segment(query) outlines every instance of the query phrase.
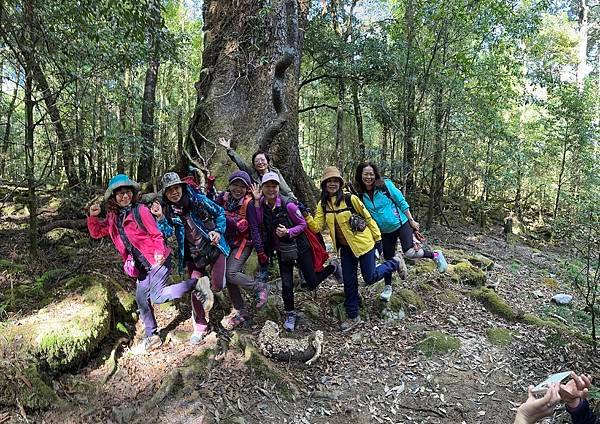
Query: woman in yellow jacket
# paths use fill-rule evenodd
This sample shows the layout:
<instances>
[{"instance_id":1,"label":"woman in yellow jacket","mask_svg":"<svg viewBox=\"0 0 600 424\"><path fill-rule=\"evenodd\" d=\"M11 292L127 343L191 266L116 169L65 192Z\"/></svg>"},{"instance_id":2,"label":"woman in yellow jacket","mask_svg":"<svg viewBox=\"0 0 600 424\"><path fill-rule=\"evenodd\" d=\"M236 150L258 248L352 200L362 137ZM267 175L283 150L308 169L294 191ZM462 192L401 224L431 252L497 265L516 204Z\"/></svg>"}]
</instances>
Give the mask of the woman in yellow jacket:
<instances>
[{"instance_id":1,"label":"woman in yellow jacket","mask_svg":"<svg viewBox=\"0 0 600 424\"><path fill-rule=\"evenodd\" d=\"M345 183L338 169L332 166L325 168L321 182L321 198L316 207L314 217L307 216L306 221L312 231L318 233L327 225L334 247L340 251L345 299L344 303L348 319L341 324L341 330L345 332L350 330L361 322L359 314L359 296L357 271L359 262L365 284L372 284L380 280L398 270L403 259L397 256L376 266L375 243L381 240L381 234L377 225L358 197L344 192L343 188Z\"/></svg>"}]
</instances>

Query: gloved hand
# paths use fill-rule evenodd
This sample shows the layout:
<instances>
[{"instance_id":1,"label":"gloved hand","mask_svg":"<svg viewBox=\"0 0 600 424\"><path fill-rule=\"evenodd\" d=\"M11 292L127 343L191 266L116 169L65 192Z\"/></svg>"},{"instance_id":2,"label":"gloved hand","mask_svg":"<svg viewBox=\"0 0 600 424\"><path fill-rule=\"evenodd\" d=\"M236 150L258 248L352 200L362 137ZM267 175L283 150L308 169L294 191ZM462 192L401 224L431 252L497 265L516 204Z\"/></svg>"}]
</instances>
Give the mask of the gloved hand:
<instances>
[{"instance_id":1,"label":"gloved hand","mask_svg":"<svg viewBox=\"0 0 600 424\"><path fill-rule=\"evenodd\" d=\"M257 254L259 263L262 265L266 264L269 260L268 256L263 252L258 252Z\"/></svg>"},{"instance_id":2,"label":"gloved hand","mask_svg":"<svg viewBox=\"0 0 600 424\"><path fill-rule=\"evenodd\" d=\"M379 257L383 257L383 249L382 242L383 241L379 240L375 242L375 247L379 255Z\"/></svg>"},{"instance_id":3,"label":"gloved hand","mask_svg":"<svg viewBox=\"0 0 600 424\"><path fill-rule=\"evenodd\" d=\"M310 210L307 206L300 202L298 202L298 208L304 217L310 215Z\"/></svg>"}]
</instances>

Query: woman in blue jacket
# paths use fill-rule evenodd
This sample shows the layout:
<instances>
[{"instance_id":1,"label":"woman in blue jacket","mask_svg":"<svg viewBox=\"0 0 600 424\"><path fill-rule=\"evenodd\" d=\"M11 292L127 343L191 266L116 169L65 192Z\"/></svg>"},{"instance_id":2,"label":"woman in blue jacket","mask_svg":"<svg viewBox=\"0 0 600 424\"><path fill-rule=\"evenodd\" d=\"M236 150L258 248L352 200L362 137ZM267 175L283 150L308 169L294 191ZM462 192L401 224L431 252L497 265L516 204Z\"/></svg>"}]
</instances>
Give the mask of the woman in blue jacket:
<instances>
[{"instance_id":1,"label":"woman in blue jacket","mask_svg":"<svg viewBox=\"0 0 600 424\"><path fill-rule=\"evenodd\" d=\"M364 162L357 167L355 175L356 188L363 203L379 227L382 234L382 243L378 249L385 259L392 259L396 254L396 247L399 238L405 258L426 258L434 260L437 264L439 272L445 272L447 268L447 263L441 251L431 251L415 243L413 232L419 230L419 223L415 221L410 212L409 206L402 193L389 179L383 179L376 165L370 162ZM385 278L385 286L380 298L388 302L392 294L392 280L391 275ZM400 273L404 280L407 276L407 272L405 264Z\"/></svg>"},{"instance_id":2,"label":"woman in blue jacket","mask_svg":"<svg viewBox=\"0 0 600 424\"><path fill-rule=\"evenodd\" d=\"M224 209L190 186L180 179L179 175L173 172L168 172L162 178L164 210L160 207L153 210L159 228L164 235L169 238L174 232L178 243L180 271L185 263L192 278L199 278L207 274L207 268L210 267L211 288L212 292L208 289L209 299L199 299L192 295L192 305L194 328L190 341L194 344L200 343L208 330L208 314L213 304L213 292L221 291L225 286L225 278L226 260L230 250L224 236L226 229L226 218Z\"/></svg>"}]
</instances>

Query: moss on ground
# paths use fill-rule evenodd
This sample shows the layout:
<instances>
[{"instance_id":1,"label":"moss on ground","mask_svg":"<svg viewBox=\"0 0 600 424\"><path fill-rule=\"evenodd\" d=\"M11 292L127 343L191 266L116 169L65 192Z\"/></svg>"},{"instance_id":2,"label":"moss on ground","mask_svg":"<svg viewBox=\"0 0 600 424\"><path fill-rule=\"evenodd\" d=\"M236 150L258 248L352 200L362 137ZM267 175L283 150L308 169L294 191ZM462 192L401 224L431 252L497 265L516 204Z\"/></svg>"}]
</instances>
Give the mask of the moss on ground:
<instances>
[{"instance_id":1,"label":"moss on ground","mask_svg":"<svg viewBox=\"0 0 600 424\"><path fill-rule=\"evenodd\" d=\"M489 342L493 345L500 346L505 346L509 344L512 340L512 333L508 330L504 328L494 327L486 329L486 337Z\"/></svg>"},{"instance_id":2,"label":"moss on ground","mask_svg":"<svg viewBox=\"0 0 600 424\"><path fill-rule=\"evenodd\" d=\"M416 349L428 357L435 355L444 354L457 349L460 347L460 341L455 337L439 331L430 331L426 333L426 337L416 344Z\"/></svg>"},{"instance_id":3,"label":"moss on ground","mask_svg":"<svg viewBox=\"0 0 600 424\"><path fill-rule=\"evenodd\" d=\"M256 314L257 318L264 321L269 320L276 322L281 322L281 316L278 302L274 296L269 296L267 302Z\"/></svg>"},{"instance_id":4,"label":"moss on ground","mask_svg":"<svg viewBox=\"0 0 600 424\"><path fill-rule=\"evenodd\" d=\"M406 288L402 288L397 292L397 296L405 306L412 305L417 308L417 310L421 311L426 309L425 303L422 298L418 293L413 290Z\"/></svg>"},{"instance_id":5,"label":"moss on ground","mask_svg":"<svg viewBox=\"0 0 600 424\"><path fill-rule=\"evenodd\" d=\"M416 261L416 263L413 269L416 275L426 274L435 272L437 270L437 266L435 262L430 260L418 260L420 261Z\"/></svg>"},{"instance_id":6,"label":"moss on ground","mask_svg":"<svg viewBox=\"0 0 600 424\"><path fill-rule=\"evenodd\" d=\"M460 300L459 296L452 290L450 289L445 289L437 295L438 300L439 300L444 303L449 304L457 304Z\"/></svg>"},{"instance_id":7,"label":"moss on ground","mask_svg":"<svg viewBox=\"0 0 600 424\"><path fill-rule=\"evenodd\" d=\"M520 311L516 311L511 308L505 300L494 291L488 288L481 288L471 292L471 295L478 300L491 312L495 314L511 321L518 321L522 319L522 314Z\"/></svg>"},{"instance_id":8,"label":"moss on ground","mask_svg":"<svg viewBox=\"0 0 600 424\"><path fill-rule=\"evenodd\" d=\"M485 272L468 262L460 262L454 265L450 265L448 269L448 273L451 279L461 284L466 284L472 286L479 287L485 285L486 280L486 276Z\"/></svg>"},{"instance_id":9,"label":"moss on ground","mask_svg":"<svg viewBox=\"0 0 600 424\"><path fill-rule=\"evenodd\" d=\"M311 320L316 321L319 317L321 313L321 310L318 304L311 302L307 302L303 305L302 309L305 315Z\"/></svg>"},{"instance_id":10,"label":"moss on ground","mask_svg":"<svg viewBox=\"0 0 600 424\"><path fill-rule=\"evenodd\" d=\"M0 404L5 405L15 405L19 401L24 407L34 409L44 409L53 405L58 401L58 397L52 388L46 382L38 370L38 367L33 363L21 368L13 361L9 364L5 364L3 359L0 365Z\"/></svg>"}]
</instances>

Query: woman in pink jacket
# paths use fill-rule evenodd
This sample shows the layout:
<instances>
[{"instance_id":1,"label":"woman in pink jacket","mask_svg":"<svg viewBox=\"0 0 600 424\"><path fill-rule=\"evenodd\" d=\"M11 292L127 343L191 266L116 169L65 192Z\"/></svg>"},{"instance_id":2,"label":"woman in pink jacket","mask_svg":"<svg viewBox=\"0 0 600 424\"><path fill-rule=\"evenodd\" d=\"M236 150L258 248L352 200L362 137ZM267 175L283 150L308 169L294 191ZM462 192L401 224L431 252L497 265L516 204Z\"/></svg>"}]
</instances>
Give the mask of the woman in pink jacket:
<instances>
[{"instance_id":1,"label":"woman in pink jacket","mask_svg":"<svg viewBox=\"0 0 600 424\"><path fill-rule=\"evenodd\" d=\"M150 211L145 205L138 203L139 185L124 174L118 174L110 180L108 188L104 196L107 203L106 219L99 219L100 205L96 204L90 207L87 223L91 238L98 239L109 235L124 262L124 270L127 275L137 279L136 300L145 329L145 337L135 351L140 354L159 347L163 342L157 332L157 324L151 302L157 304L179 298L193 290L203 303L212 306L213 299L209 281L207 277L186 280L176 284L166 285L171 272L170 255L171 251L165 242Z\"/></svg>"}]
</instances>

